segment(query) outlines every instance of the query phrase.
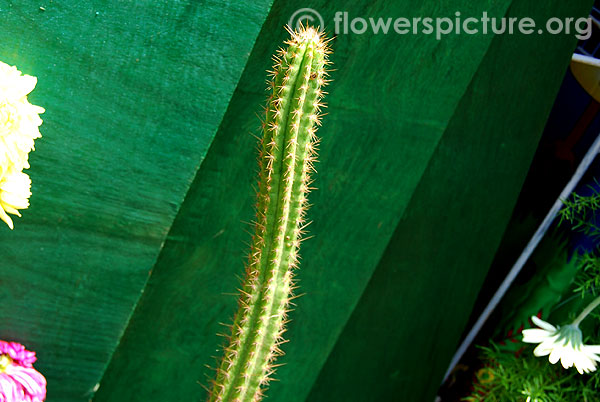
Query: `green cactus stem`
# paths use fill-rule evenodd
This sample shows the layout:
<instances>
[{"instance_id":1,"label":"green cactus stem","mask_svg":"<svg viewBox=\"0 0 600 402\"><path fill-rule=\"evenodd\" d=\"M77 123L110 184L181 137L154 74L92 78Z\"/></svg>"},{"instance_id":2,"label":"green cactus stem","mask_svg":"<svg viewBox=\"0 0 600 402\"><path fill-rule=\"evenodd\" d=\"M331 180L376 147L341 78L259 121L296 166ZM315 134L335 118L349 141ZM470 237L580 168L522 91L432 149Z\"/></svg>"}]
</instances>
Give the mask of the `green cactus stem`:
<instances>
[{"instance_id":1,"label":"green cactus stem","mask_svg":"<svg viewBox=\"0 0 600 402\"><path fill-rule=\"evenodd\" d=\"M237 311L217 374L210 391L209 401L244 402L259 401L275 370L274 361L282 352L280 348L294 286L292 270L298 266L298 250L305 223L306 204L310 181L309 175L314 169L316 139L315 132L320 123L320 111L322 107L323 88L327 81L325 68L329 51L327 43L315 28L304 28L297 31L289 31L291 35L287 49L280 49L274 59L275 63L269 88L270 95L268 99L259 156L259 173L255 228Z\"/></svg>"}]
</instances>

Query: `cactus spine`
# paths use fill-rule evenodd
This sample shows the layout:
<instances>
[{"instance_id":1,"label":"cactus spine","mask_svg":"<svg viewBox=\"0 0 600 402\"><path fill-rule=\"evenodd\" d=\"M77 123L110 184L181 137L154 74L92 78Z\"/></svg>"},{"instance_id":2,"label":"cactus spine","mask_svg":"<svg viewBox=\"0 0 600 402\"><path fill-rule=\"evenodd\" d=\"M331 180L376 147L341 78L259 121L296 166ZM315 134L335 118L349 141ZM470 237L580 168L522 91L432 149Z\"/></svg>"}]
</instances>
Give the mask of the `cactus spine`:
<instances>
[{"instance_id":1,"label":"cactus spine","mask_svg":"<svg viewBox=\"0 0 600 402\"><path fill-rule=\"evenodd\" d=\"M209 396L209 401L244 402L259 401L275 369L273 362L282 352L280 346L294 287L292 270L299 264L297 252L305 224L306 198L310 183L309 175L315 162L316 128L320 123L321 101L327 73L325 69L329 47L315 28L303 28L297 31L288 30L291 35L287 49L280 49L274 58L275 64L272 71L259 157L259 174L255 228L244 282L228 342Z\"/></svg>"}]
</instances>

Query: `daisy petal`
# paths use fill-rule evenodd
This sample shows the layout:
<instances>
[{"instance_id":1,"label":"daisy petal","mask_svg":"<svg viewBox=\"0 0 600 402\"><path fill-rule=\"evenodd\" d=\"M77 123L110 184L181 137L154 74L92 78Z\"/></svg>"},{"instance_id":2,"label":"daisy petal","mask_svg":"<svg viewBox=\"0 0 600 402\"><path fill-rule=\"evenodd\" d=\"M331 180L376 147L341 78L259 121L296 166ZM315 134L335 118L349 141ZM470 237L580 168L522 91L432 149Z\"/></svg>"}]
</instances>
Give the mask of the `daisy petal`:
<instances>
[{"instance_id":1,"label":"daisy petal","mask_svg":"<svg viewBox=\"0 0 600 402\"><path fill-rule=\"evenodd\" d=\"M561 347L557 347L553 349L552 349L549 355L549 361L551 364L555 364L556 363L561 359L562 355L562 349Z\"/></svg>"},{"instance_id":2,"label":"daisy petal","mask_svg":"<svg viewBox=\"0 0 600 402\"><path fill-rule=\"evenodd\" d=\"M548 344L542 343L535 348L533 354L537 357L545 356L549 354L553 350L553 346Z\"/></svg>"},{"instance_id":3,"label":"daisy petal","mask_svg":"<svg viewBox=\"0 0 600 402\"><path fill-rule=\"evenodd\" d=\"M542 320L536 316L532 316L531 319L534 324L541 328L551 332L556 332L557 328L550 324Z\"/></svg>"},{"instance_id":4,"label":"daisy petal","mask_svg":"<svg viewBox=\"0 0 600 402\"><path fill-rule=\"evenodd\" d=\"M553 335L552 333L546 330L542 329L535 328L533 329L527 329L522 331L523 338L523 342L530 343L538 343L542 342L547 339Z\"/></svg>"}]
</instances>

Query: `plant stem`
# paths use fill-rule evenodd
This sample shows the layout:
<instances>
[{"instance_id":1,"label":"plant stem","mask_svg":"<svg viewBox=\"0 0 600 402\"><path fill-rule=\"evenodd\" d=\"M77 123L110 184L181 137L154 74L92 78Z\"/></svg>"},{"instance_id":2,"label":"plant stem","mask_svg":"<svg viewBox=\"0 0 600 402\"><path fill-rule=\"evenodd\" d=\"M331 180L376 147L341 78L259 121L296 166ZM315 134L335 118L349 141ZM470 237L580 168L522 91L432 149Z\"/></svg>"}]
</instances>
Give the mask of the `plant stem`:
<instances>
[{"instance_id":1,"label":"plant stem","mask_svg":"<svg viewBox=\"0 0 600 402\"><path fill-rule=\"evenodd\" d=\"M600 296L599 296L591 302L579 315L573 322L571 325L578 326L587 316L587 315L599 305L600 305Z\"/></svg>"}]
</instances>

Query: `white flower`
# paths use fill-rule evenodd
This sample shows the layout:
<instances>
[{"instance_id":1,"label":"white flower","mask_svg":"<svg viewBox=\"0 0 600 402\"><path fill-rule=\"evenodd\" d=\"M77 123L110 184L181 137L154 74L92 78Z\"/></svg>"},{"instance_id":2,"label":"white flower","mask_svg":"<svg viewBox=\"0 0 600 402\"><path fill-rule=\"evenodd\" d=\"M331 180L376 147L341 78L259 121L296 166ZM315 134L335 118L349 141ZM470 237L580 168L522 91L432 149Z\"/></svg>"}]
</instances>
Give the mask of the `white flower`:
<instances>
[{"instance_id":1,"label":"white flower","mask_svg":"<svg viewBox=\"0 0 600 402\"><path fill-rule=\"evenodd\" d=\"M22 74L16 67L0 62L0 175L9 169L20 170L24 168L29 168L28 159L29 152L34 149L34 140L40 137L39 126L43 123L38 114L44 113L44 109L29 103L26 96L36 87L37 77Z\"/></svg>"},{"instance_id":2,"label":"white flower","mask_svg":"<svg viewBox=\"0 0 600 402\"><path fill-rule=\"evenodd\" d=\"M600 345L586 345L582 343L582 334L577 325L566 325L562 327L556 327L542 320L533 315L532 320L539 328L536 328L523 330L523 342L532 343L540 343L533 352L536 357L549 355L549 362L555 364L560 360L563 367L567 369L574 366L580 374L592 372L596 370L596 362L600 361Z\"/></svg>"},{"instance_id":3,"label":"white flower","mask_svg":"<svg viewBox=\"0 0 600 402\"><path fill-rule=\"evenodd\" d=\"M8 171L0 180L0 218L13 230L13 224L12 220L7 213L21 216L18 209L26 209L29 205L29 198L31 195L30 187L31 185L31 181L28 175L22 172Z\"/></svg>"},{"instance_id":4,"label":"white flower","mask_svg":"<svg viewBox=\"0 0 600 402\"><path fill-rule=\"evenodd\" d=\"M34 148L34 140L40 137L39 126L43 123L38 114L45 112L43 108L28 103L27 96L36 86L37 78L29 75L23 75L16 67L0 62L0 218L12 229L14 224L8 214L20 216L19 209L26 209L29 205L31 179L21 170L29 168L28 158L29 154Z\"/></svg>"}]
</instances>

